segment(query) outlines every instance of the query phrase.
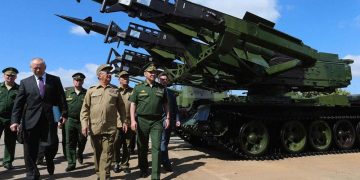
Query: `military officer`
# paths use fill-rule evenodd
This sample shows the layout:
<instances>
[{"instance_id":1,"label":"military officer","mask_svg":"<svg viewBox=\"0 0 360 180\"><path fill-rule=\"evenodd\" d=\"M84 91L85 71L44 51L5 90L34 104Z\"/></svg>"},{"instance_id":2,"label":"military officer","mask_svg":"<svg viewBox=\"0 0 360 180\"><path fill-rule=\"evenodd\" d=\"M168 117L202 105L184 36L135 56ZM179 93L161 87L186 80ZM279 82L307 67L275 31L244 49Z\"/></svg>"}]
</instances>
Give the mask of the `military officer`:
<instances>
[{"instance_id":1,"label":"military officer","mask_svg":"<svg viewBox=\"0 0 360 180\"><path fill-rule=\"evenodd\" d=\"M73 77L73 83L74 87L66 88L66 99L68 106L68 120L65 124L66 138L66 149L68 165L65 171L71 171L75 169L76 165L76 158L81 165L83 162L83 152L85 148L87 138L81 133L80 112L84 99L87 90L83 87L84 79L87 77L82 73L78 72L78 73L73 74L72 79ZM77 146L78 148L77 152L76 150Z\"/></svg>"},{"instance_id":2,"label":"military officer","mask_svg":"<svg viewBox=\"0 0 360 180\"><path fill-rule=\"evenodd\" d=\"M127 131L127 126L125 122L126 114L124 104L119 89L115 86L110 84L111 78L111 72L112 67L108 65L100 65L96 71L99 82L100 83L88 89L82 106L80 116L82 131L84 136L90 135L90 139L94 153L95 172L100 180L110 179L110 171L113 154L113 145L117 128L118 114L125 132Z\"/></svg>"},{"instance_id":3,"label":"military officer","mask_svg":"<svg viewBox=\"0 0 360 180\"><path fill-rule=\"evenodd\" d=\"M151 179L160 179L160 143L163 126L162 116L165 110L166 114L166 118L164 122L165 128L168 128L169 124L169 118L170 118L167 106L167 96L165 88L159 83L155 82L156 74L156 68L154 64L150 63L144 67L144 75L147 79L141 83L136 85L131 96L129 97L129 101L131 101L130 113L131 115L131 128L138 131L137 132L138 158L140 171L140 177L146 177L149 175L148 168L148 161L147 157L149 136L150 134L152 145L152 168ZM135 121L135 111L137 114L138 122Z\"/></svg>"},{"instance_id":4,"label":"military officer","mask_svg":"<svg viewBox=\"0 0 360 180\"><path fill-rule=\"evenodd\" d=\"M129 165L130 155L130 141L134 135L134 133L130 130L129 130L125 133L122 125L119 120L118 122L117 129L117 134L115 138L114 149L114 157L115 161L114 172L118 173L122 170L126 173L130 173ZM115 76L119 78L119 81L120 85L119 89L125 105L126 115L126 121L127 126L130 126L130 103L128 99L131 94L133 89L129 85L129 75L127 71L121 71L120 73ZM120 159L120 149L122 149L122 153L121 160ZM120 161L122 163L119 165Z\"/></svg>"},{"instance_id":5,"label":"military officer","mask_svg":"<svg viewBox=\"0 0 360 180\"><path fill-rule=\"evenodd\" d=\"M9 169L7 170L13 169L12 163L14 159L15 148L16 144L16 132L10 131L10 123L12 110L14 103L15 98L18 92L19 85L15 83L15 79L17 78L18 70L12 67L9 67L2 70L3 74L4 82L0 84L0 139L3 131L4 131L4 140L5 146L4 151L3 164L4 168Z\"/></svg>"}]
</instances>

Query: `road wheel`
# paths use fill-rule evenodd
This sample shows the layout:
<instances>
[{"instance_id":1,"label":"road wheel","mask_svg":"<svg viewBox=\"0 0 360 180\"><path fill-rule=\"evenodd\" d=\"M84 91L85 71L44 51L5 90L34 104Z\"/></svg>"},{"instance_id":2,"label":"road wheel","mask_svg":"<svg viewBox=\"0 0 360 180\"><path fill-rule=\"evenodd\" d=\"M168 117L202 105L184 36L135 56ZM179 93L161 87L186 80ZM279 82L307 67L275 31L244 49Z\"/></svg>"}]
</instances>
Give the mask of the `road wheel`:
<instances>
[{"instance_id":1,"label":"road wheel","mask_svg":"<svg viewBox=\"0 0 360 180\"><path fill-rule=\"evenodd\" d=\"M281 130L280 135L282 145L285 150L290 153L298 153L302 152L305 148L307 141L307 135L306 130L304 126L301 122L297 121L291 121L284 124Z\"/></svg>"},{"instance_id":2,"label":"road wheel","mask_svg":"<svg viewBox=\"0 0 360 180\"><path fill-rule=\"evenodd\" d=\"M319 151L325 151L330 148L331 143L332 139L332 134L331 129L327 122L321 120L317 120L313 122L312 122L309 127L309 133L308 137L309 139L309 143L314 150Z\"/></svg>"},{"instance_id":3,"label":"road wheel","mask_svg":"<svg viewBox=\"0 0 360 180\"><path fill-rule=\"evenodd\" d=\"M270 139L267 127L261 122L259 121L251 121L245 123L241 126L239 134L240 140L240 147L244 153L250 156L259 156L265 153L269 145L269 139Z\"/></svg>"},{"instance_id":4,"label":"road wheel","mask_svg":"<svg viewBox=\"0 0 360 180\"><path fill-rule=\"evenodd\" d=\"M338 148L343 149L348 149L352 148L355 142L356 136L355 130L350 121L346 120L340 120L336 122L333 127L334 141Z\"/></svg>"}]
</instances>

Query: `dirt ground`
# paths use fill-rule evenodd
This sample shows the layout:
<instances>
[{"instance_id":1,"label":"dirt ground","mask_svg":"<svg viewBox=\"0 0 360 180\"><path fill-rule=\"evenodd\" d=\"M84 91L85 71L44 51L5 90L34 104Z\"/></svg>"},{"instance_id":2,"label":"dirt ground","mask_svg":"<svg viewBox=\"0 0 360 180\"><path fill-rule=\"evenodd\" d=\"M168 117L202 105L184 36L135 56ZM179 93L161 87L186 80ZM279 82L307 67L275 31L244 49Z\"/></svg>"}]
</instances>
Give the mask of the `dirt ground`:
<instances>
[{"instance_id":1,"label":"dirt ground","mask_svg":"<svg viewBox=\"0 0 360 180\"><path fill-rule=\"evenodd\" d=\"M195 148L174 135L170 142L170 156L173 163L173 172L161 173L161 179L167 179L220 180L234 179L251 180L263 179L270 180L312 180L316 179L325 180L356 180L360 179L360 153L313 156L293 158L271 161L252 161L234 160L230 155L218 150L203 148ZM92 180L97 178L93 168L92 149L88 140L84 158L84 165L77 165L76 171L68 172L64 172L67 165L62 154L61 144L55 160L56 166L54 175L49 177L45 166L39 166L41 175L41 179L85 179ZM25 168L23 158L23 149L21 144L17 144L14 165L15 169L11 170L7 170L0 166L0 179L24 179L25 175ZM111 172L112 179L139 179L139 170L137 167L137 156L132 154L130 164L131 170L131 174L117 173ZM0 142L0 160L2 161L4 148L3 137ZM145 179L150 179L150 175L149 177Z\"/></svg>"}]
</instances>

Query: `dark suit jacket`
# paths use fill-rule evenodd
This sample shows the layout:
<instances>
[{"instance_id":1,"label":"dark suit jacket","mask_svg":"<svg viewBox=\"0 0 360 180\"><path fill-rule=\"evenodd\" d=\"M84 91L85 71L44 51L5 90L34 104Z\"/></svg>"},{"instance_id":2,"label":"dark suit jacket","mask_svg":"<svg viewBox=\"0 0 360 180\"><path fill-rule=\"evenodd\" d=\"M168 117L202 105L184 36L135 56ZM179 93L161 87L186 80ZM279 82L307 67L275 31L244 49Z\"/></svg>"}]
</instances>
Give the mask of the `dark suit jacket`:
<instances>
[{"instance_id":1,"label":"dark suit jacket","mask_svg":"<svg viewBox=\"0 0 360 180\"><path fill-rule=\"evenodd\" d=\"M170 89L167 89L167 96L168 106L168 110L170 114L170 127L168 128L175 128L176 122L176 117L178 113L178 108L176 98L175 92L176 94L176 92Z\"/></svg>"},{"instance_id":2,"label":"dark suit jacket","mask_svg":"<svg viewBox=\"0 0 360 180\"><path fill-rule=\"evenodd\" d=\"M67 110L67 105L63 88L59 77L48 74L46 74L45 90L45 94L43 98L40 95L39 89L34 75L31 76L20 81L20 85L17 97L16 97L13 108L11 120L11 123L16 123L20 124L20 120L23 118L24 122L24 126L25 130L31 129L40 121L41 117L45 117L45 122L48 122L49 127L48 131L51 133L52 129L58 125L54 122L52 110L53 106L59 106L63 117L67 118L68 115ZM24 114L24 117L21 116Z\"/></svg>"}]
</instances>

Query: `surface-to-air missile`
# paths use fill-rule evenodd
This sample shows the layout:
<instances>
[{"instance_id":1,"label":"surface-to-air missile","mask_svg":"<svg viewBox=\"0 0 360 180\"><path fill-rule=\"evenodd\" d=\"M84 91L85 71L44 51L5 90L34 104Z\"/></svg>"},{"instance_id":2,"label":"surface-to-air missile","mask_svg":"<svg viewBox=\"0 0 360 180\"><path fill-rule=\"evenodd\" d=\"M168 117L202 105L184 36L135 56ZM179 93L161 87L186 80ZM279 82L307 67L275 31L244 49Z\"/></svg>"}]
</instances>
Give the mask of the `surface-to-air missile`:
<instances>
[{"instance_id":1,"label":"surface-to-air missile","mask_svg":"<svg viewBox=\"0 0 360 180\"><path fill-rule=\"evenodd\" d=\"M171 76L171 80L175 83L220 92L228 90L247 90L247 96L226 98L222 101L201 103L193 108L194 114L183 126L183 138L194 143L204 142L209 143L214 143L242 157L251 159L264 158L278 158L292 156L338 152L350 152L357 151L360 144L360 108L358 98L334 94L335 90L349 85L352 77L350 66L353 60L339 59L337 54L320 52L306 45L299 39L275 29L275 24L254 14L247 12L242 19L184 0L177 0L173 2L166 0L93 0L101 5L100 11L105 13L124 12L129 16L153 23L157 28L131 23L124 31L120 26L113 22L107 25L92 21L92 18L80 19L65 16L61 17L84 28L86 32L94 31L104 35L107 43L121 42L136 48L142 48L150 55L142 57L151 57ZM311 91L320 92L324 95L309 97L296 97L288 94L293 91L306 92ZM139 64L133 63L128 66L138 67L141 62L148 63L148 58L138 58ZM126 58L120 57L124 63ZM195 139L200 141L190 141Z\"/></svg>"}]
</instances>

